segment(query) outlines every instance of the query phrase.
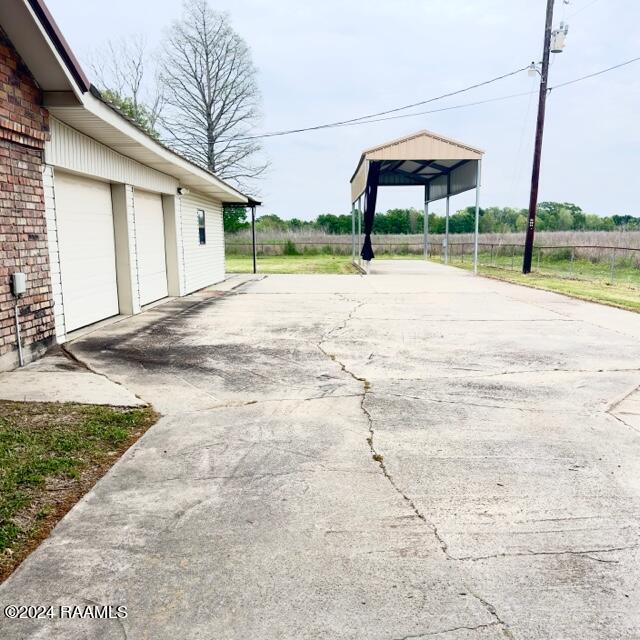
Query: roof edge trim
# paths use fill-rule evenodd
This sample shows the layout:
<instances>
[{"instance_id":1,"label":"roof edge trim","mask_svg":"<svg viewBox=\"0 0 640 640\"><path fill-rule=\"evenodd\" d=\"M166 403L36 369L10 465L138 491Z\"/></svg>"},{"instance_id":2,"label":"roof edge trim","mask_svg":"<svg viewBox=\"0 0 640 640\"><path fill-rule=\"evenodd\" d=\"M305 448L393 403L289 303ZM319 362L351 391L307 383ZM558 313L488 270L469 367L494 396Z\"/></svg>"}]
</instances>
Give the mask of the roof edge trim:
<instances>
[{"instance_id":1,"label":"roof edge trim","mask_svg":"<svg viewBox=\"0 0 640 640\"><path fill-rule=\"evenodd\" d=\"M57 25L53 17L42 0L27 0L29 5L41 24L49 38L82 92L85 93L89 91L90 83L79 63Z\"/></svg>"}]
</instances>

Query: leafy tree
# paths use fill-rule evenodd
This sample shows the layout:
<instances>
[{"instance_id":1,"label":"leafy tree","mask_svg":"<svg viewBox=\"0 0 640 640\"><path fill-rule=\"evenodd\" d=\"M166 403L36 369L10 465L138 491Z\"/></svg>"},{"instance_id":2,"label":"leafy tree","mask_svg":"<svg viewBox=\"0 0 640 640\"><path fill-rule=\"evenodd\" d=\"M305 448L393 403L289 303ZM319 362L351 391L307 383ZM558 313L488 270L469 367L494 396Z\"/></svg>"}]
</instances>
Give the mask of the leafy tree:
<instances>
[{"instance_id":1,"label":"leafy tree","mask_svg":"<svg viewBox=\"0 0 640 640\"><path fill-rule=\"evenodd\" d=\"M316 227L324 231L329 234L350 234L352 230L352 219L350 214L348 215L320 214L316 220Z\"/></svg>"},{"instance_id":2,"label":"leafy tree","mask_svg":"<svg viewBox=\"0 0 640 640\"><path fill-rule=\"evenodd\" d=\"M537 230L591 230L640 229L640 218L627 214L621 214L605 217L585 213L579 206L572 203L541 202L537 214ZM274 231L297 231L305 229L315 229L330 234L350 234L352 227L351 214L334 214L327 213L319 215L314 221L305 221L295 218L284 220L274 215L259 218L259 228ZM508 207L480 208L479 228L481 233L499 233L522 232L526 229L528 221L528 210ZM416 208L402 209L397 208L375 214L374 234L410 234L423 233L424 214ZM451 214L449 228L451 234L462 233L473 233L475 226L475 207L470 206ZM434 234L442 234L445 230L445 217L429 213L429 231Z\"/></svg>"},{"instance_id":3,"label":"leafy tree","mask_svg":"<svg viewBox=\"0 0 640 640\"><path fill-rule=\"evenodd\" d=\"M150 111L145 105L140 103L136 104L132 98L123 96L115 90L105 89L100 92L103 99L120 111L124 115L135 123L149 135L155 139L159 139L159 133L153 128L153 117Z\"/></svg>"},{"instance_id":4,"label":"leafy tree","mask_svg":"<svg viewBox=\"0 0 640 640\"><path fill-rule=\"evenodd\" d=\"M616 227L627 230L640 230L640 219L627 214L623 215L614 214L610 217Z\"/></svg>"},{"instance_id":5,"label":"leafy tree","mask_svg":"<svg viewBox=\"0 0 640 640\"><path fill-rule=\"evenodd\" d=\"M249 227L249 223L247 221L247 216L245 207L223 207L223 220L225 233L236 233L241 230Z\"/></svg>"},{"instance_id":6,"label":"leafy tree","mask_svg":"<svg viewBox=\"0 0 640 640\"><path fill-rule=\"evenodd\" d=\"M267 214L258 218L256 222L256 229L259 231L288 231L288 226L287 222L275 214Z\"/></svg>"},{"instance_id":7,"label":"leafy tree","mask_svg":"<svg viewBox=\"0 0 640 640\"><path fill-rule=\"evenodd\" d=\"M440 234L444 233L445 229L445 218L434 213L430 213L428 218L429 220L429 233Z\"/></svg>"}]
</instances>

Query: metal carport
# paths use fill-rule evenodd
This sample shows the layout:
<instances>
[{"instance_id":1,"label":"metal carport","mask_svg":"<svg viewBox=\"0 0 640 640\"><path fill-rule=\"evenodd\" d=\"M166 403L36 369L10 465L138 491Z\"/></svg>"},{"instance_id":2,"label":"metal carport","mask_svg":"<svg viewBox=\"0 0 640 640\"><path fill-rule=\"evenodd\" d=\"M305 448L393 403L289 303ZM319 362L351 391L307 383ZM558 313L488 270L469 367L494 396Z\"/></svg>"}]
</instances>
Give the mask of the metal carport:
<instances>
[{"instance_id":1,"label":"metal carport","mask_svg":"<svg viewBox=\"0 0 640 640\"><path fill-rule=\"evenodd\" d=\"M351 181L352 241L352 260L356 264L357 239L365 233L357 263L361 265L361 259L368 264L374 256L371 243L378 186L424 186L424 256L428 255L428 225L429 203L446 198L445 261L448 261L449 197L476 188L474 272L477 273L479 207L479 198L481 175L482 150L426 130L422 130L401 138L390 141L363 151ZM364 212L364 229L362 222Z\"/></svg>"}]
</instances>

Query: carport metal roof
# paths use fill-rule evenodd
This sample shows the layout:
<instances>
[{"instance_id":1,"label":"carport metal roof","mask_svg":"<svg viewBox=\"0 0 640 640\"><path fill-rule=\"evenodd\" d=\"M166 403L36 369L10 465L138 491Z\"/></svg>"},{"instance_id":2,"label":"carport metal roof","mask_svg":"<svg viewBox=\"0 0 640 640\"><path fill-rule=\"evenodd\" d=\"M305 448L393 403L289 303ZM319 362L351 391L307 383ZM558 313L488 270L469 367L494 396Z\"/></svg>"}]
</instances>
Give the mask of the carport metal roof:
<instances>
[{"instance_id":1,"label":"carport metal roof","mask_svg":"<svg viewBox=\"0 0 640 640\"><path fill-rule=\"evenodd\" d=\"M379 186L396 186L429 185L429 202L449 196L458 194L476 187L476 161L481 160L485 151L426 130L422 130L409 135L371 148L363 151L351 180L351 198L353 203L365 192L370 162L380 161Z\"/></svg>"}]
</instances>

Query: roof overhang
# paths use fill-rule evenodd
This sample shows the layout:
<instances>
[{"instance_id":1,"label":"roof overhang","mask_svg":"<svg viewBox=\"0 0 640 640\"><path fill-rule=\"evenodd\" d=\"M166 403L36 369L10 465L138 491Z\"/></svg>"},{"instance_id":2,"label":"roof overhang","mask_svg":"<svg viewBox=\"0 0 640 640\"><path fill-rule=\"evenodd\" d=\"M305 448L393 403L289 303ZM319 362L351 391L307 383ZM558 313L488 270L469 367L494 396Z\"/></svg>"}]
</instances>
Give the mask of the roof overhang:
<instances>
[{"instance_id":1,"label":"roof overhang","mask_svg":"<svg viewBox=\"0 0 640 640\"><path fill-rule=\"evenodd\" d=\"M231 201L223 201L223 207L236 207L240 206L252 208L255 207L262 206L262 202L254 199L249 196L246 203L239 203Z\"/></svg>"},{"instance_id":2,"label":"roof overhang","mask_svg":"<svg viewBox=\"0 0 640 640\"><path fill-rule=\"evenodd\" d=\"M182 186L222 201L244 203L248 202L248 197L212 174L172 151L149 136L117 111L91 92L83 94L81 102L74 101L73 96L55 92L45 94L45 106L52 115L69 126L120 153L149 167L178 179Z\"/></svg>"},{"instance_id":3,"label":"roof overhang","mask_svg":"<svg viewBox=\"0 0 640 640\"><path fill-rule=\"evenodd\" d=\"M26 64L41 89L45 91L70 91L78 98L89 89L89 82L42 0L3 0L0 4L0 24Z\"/></svg>"}]
</instances>

